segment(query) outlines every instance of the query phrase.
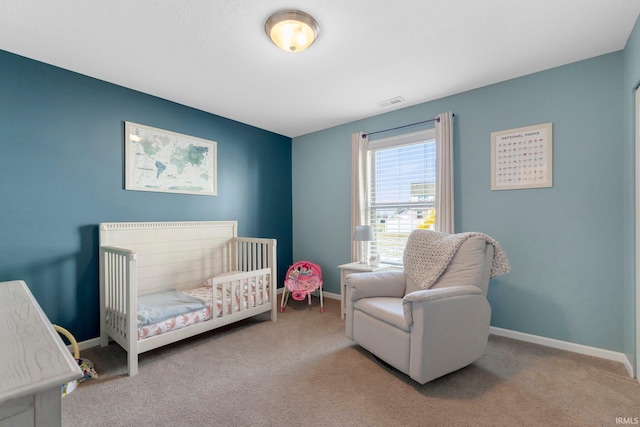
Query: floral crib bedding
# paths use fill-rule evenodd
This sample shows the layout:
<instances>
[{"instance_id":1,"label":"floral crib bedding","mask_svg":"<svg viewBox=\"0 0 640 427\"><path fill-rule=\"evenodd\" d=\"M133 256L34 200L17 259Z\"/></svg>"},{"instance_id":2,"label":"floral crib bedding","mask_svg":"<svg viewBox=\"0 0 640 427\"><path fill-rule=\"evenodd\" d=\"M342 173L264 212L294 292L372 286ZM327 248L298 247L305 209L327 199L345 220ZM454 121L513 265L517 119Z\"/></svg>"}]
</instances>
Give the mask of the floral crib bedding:
<instances>
[{"instance_id":1,"label":"floral crib bedding","mask_svg":"<svg viewBox=\"0 0 640 427\"><path fill-rule=\"evenodd\" d=\"M193 289L182 291L186 296L198 299L204 302L204 307L174 316L158 322L139 326L138 331L138 340L158 335L209 320L213 318L213 290L205 281L205 286ZM235 286L235 298L231 298L233 293L231 286L227 286L223 296L222 285L217 286L215 310L215 318L227 315L240 310L240 306L242 302L242 310L268 302L269 298L268 286L262 287L262 280L258 281L258 289L256 293L256 282L245 280L239 286ZM232 311L232 301L234 306ZM258 300L256 303L256 295Z\"/></svg>"}]
</instances>

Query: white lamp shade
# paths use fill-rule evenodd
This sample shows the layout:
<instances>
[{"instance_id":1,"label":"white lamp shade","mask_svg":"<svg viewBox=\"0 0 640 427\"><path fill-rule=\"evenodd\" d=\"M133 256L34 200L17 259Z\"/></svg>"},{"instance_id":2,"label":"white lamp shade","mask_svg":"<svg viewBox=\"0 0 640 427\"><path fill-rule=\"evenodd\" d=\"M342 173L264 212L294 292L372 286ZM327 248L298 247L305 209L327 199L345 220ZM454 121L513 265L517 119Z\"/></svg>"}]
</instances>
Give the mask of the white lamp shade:
<instances>
[{"instance_id":1,"label":"white lamp shade","mask_svg":"<svg viewBox=\"0 0 640 427\"><path fill-rule=\"evenodd\" d=\"M373 227L371 226L356 226L355 228L353 240L356 241L373 241L374 239Z\"/></svg>"}]
</instances>

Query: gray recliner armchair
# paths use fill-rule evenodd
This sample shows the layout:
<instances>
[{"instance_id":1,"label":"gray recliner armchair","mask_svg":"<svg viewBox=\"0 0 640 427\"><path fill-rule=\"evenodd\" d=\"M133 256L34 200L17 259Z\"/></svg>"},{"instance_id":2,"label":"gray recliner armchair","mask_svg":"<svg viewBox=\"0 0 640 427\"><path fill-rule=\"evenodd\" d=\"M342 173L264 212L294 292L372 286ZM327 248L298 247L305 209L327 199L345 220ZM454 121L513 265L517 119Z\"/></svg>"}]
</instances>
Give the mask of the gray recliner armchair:
<instances>
[{"instance_id":1,"label":"gray recliner armchair","mask_svg":"<svg viewBox=\"0 0 640 427\"><path fill-rule=\"evenodd\" d=\"M488 236L478 233L464 233L451 235L424 230L416 230L410 235L404 255L404 269L352 274L346 278L346 336L385 362L422 384L471 364L485 352L488 340L491 312L486 296L490 278L510 271L508 260L497 242Z\"/></svg>"}]
</instances>

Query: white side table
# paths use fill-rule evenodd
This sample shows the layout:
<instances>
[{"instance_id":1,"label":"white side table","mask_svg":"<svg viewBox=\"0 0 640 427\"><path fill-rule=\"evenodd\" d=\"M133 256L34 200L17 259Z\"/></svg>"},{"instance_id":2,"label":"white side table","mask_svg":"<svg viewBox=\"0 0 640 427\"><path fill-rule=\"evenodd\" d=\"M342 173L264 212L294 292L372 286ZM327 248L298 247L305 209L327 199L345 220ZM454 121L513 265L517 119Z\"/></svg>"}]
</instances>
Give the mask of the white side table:
<instances>
[{"instance_id":1,"label":"white side table","mask_svg":"<svg viewBox=\"0 0 640 427\"><path fill-rule=\"evenodd\" d=\"M353 262L347 264L339 265L338 267L341 271L341 319L345 319L346 301L346 276L353 273L366 272L373 272L385 270L395 267L395 266L388 264L381 264L377 266L362 263L358 262Z\"/></svg>"}]
</instances>

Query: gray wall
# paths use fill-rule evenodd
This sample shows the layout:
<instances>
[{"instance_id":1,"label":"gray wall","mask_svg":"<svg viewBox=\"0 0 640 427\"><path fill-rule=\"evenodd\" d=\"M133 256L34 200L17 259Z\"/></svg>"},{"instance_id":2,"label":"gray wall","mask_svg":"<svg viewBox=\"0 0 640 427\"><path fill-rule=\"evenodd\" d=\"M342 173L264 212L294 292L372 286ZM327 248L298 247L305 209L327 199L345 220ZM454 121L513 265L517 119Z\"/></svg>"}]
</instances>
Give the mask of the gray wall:
<instances>
[{"instance_id":1,"label":"gray wall","mask_svg":"<svg viewBox=\"0 0 640 427\"><path fill-rule=\"evenodd\" d=\"M623 86L624 124L624 194L625 198L624 205L624 281L625 285L624 300L624 336L625 352L635 367L637 361L636 346L637 331L636 308L635 259L636 254L635 241L635 194L634 176L635 172L635 120L634 115L640 115L640 111L635 111L635 90L640 83L640 19L638 19L625 47L624 52L624 75Z\"/></svg>"},{"instance_id":2,"label":"gray wall","mask_svg":"<svg viewBox=\"0 0 640 427\"><path fill-rule=\"evenodd\" d=\"M623 164L625 152L622 87L624 52L618 52L538 73L299 137L293 139L293 260L308 259L319 263L323 270L327 291L339 293L339 275L336 266L350 261L350 203L351 133L359 131L373 131L428 119L448 110L455 113L454 135L456 231L482 231L499 240L510 258L513 272L492 281L488 297L493 308L492 325L498 327L621 352L625 349L623 334L624 302L623 243L626 230L623 226ZM553 122L554 183L552 188L494 191L490 189L490 132Z\"/></svg>"}]
</instances>

